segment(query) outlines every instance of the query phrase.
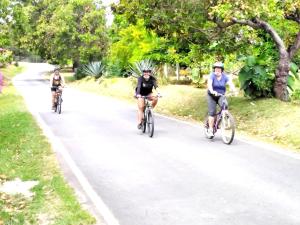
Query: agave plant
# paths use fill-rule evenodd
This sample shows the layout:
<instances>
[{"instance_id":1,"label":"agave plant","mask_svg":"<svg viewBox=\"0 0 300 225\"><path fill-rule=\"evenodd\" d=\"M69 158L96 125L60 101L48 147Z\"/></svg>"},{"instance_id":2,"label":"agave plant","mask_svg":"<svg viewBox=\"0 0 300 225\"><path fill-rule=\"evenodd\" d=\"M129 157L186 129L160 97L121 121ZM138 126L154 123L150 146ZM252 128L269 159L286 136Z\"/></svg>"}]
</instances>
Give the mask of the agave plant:
<instances>
[{"instance_id":1,"label":"agave plant","mask_svg":"<svg viewBox=\"0 0 300 225\"><path fill-rule=\"evenodd\" d=\"M156 68L154 63L149 59L147 59L137 62L135 62L133 66L130 66L130 71L132 75L133 76L138 78L138 77L142 75L142 71L145 70L152 70L152 75L154 75L155 77L156 72Z\"/></svg>"},{"instance_id":2,"label":"agave plant","mask_svg":"<svg viewBox=\"0 0 300 225\"><path fill-rule=\"evenodd\" d=\"M100 78L103 74L104 69L104 65L99 61L97 62L91 62L88 64L82 66L81 71L81 72L87 76L92 76L96 78Z\"/></svg>"}]
</instances>

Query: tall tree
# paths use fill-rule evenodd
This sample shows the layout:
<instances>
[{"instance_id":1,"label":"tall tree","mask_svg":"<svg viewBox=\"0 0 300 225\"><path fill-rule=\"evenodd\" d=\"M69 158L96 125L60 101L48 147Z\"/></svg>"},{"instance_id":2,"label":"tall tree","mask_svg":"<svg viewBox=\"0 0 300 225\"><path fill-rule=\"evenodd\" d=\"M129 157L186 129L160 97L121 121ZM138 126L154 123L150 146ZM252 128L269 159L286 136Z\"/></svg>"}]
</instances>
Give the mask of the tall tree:
<instances>
[{"instance_id":1,"label":"tall tree","mask_svg":"<svg viewBox=\"0 0 300 225\"><path fill-rule=\"evenodd\" d=\"M107 37L105 23L105 14L104 9L100 7L100 2L91 0L75 0L71 1L65 0L45 0L37 3L32 12L33 18L37 20L35 31L33 34L33 45L43 57L64 64L70 59L74 62L80 61L85 63L89 61L100 60L105 55L107 47Z\"/></svg>"},{"instance_id":2,"label":"tall tree","mask_svg":"<svg viewBox=\"0 0 300 225\"><path fill-rule=\"evenodd\" d=\"M222 29L237 24L250 27L257 30L261 30L270 35L270 36L276 45L279 56L279 60L275 75L275 81L274 88L275 96L283 101L287 101L289 98L287 88L287 79L289 72L289 66L291 61L299 49L300 47L300 0L287 0L283 1L273 0L264 1L256 0L222 0L218 1L210 1L211 10L209 15L209 19L216 23Z\"/></svg>"}]
</instances>

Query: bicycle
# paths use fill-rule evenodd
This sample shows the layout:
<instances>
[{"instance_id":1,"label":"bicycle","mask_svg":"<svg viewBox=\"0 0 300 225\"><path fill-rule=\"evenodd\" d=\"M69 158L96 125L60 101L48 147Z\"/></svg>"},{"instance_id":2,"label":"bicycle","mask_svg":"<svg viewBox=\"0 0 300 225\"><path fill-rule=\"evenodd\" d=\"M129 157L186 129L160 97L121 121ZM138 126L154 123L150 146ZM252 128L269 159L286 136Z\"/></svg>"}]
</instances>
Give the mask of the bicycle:
<instances>
[{"instance_id":1,"label":"bicycle","mask_svg":"<svg viewBox=\"0 0 300 225\"><path fill-rule=\"evenodd\" d=\"M231 144L234 138L235 132L235 122L233 117L230 113L228 109L226 109L226 105L224 101L225 99L225 95L219 94L218 96L224 97L221 105L220 110L215 116L213 127L213 133L215 136L215 134L219 128L220 129L223 142L228 145ZM208 133L209 125L208 121L208 117L207 117L204 124L204 131L207 138L212 139L214 136L209 136Z\"/></svg>"},{"instance_id":2,"label":"bicycle","mask_svg":"<svg viewBox=\"0 0 300 225\"><path fill-rule=\"evenodd\" d=\"M59 114L61 114L62 100L63 102L62 97L62 89L63 88L59 87L57 89L56 87L55 96L55 106L54 104L55 108L54 111L58 113Z\"/></svg>"},{"instance_id":3,"label":"bicycle","mask_svg":"<svg viewBox=\"0 0 300 225\"><path fill-rule=\"evenodd\" d=\"M154 133L154 119L152 106L151 101L147 96L140 96L145 99L145 104L144 115L142 123L142 129L141 129L144 134L147 130L149 137L153 137ZM162 96L155 96L157 98Z\"/></svg>"}]
</instances>

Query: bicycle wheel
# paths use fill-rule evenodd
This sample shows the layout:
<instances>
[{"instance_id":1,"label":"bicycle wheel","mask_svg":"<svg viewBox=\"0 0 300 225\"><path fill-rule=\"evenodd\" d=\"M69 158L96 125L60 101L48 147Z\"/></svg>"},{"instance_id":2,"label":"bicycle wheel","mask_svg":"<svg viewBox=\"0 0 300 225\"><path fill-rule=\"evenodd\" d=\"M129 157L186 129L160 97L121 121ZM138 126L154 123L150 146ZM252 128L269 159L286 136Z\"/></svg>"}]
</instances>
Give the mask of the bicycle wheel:
<instances>
[{"instance_id":1,"label":"bicycle wheel","mask_svg":"<svg viewBox=\"0 0 300 225\"><path fill-rule=\"evenodd\" d=\"M225 144L231 144L234 138L235 132L235 123L232 115L228 112L222 117L222 118L220 122L221 133L222 139Z\"/></svg>"},{"instance_id":2,"label":"bicycle wheel","mask_svg":"<svg viewBox=\"0 0 300 225\"><path fill-rule=\"evenodd\" d=\"M151 110L149 110L147 116L147 130L149 137L153 137L154 131L154 120L153 115Z\"/></svg>"},{"instance_id":3,"label":"bicycle wheel","mask_svg":"<svg viewBox=\"0 0 300 225\"><path fill-rule=\"evenodd\" d=\"M61 96L59 96L57 102L57 111L60 115L61 114L61 110L62 100Z\"/></svg>"},{"instance_id":4,"label":"bicycle wheel","mask_svg":"<svg viewBox=\"0 0 300 225\"><path fill-rule=\"evenodd\" d=\"M215 136L212 136L208 135L209 124L208 121L208 117L207 117L204 123L204 132L205 136L209 139L211 139Z\"/></svg>"},{"instance_id":5,"label":"bicycle wheel","mask_svg":"<svg viewBox=\"0 0 300 225\"><path fill-rule=\"evenodd\" d=\"M144 119L142 121L142 133L145 133L146 132L146 128L147 118L145 111L144 114Z\"/></svg>"}]
</instances>

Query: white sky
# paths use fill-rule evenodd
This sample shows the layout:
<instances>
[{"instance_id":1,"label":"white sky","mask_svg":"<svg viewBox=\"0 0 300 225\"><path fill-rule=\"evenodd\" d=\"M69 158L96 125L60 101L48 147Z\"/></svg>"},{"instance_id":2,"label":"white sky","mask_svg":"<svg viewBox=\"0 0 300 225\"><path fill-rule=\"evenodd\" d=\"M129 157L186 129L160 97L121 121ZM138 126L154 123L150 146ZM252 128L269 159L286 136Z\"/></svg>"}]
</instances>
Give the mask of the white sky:
<instances>
[{"instance_id":1,"label":"white sky","mask_svg":"<svg viewBox=\"0 0 300 225\"><path fill-rule=\"evenodd\" d=\"M118 0L102 0L103 5L106 7L106 14L107 26L110 26L111 25L113 20L113 16L109 6L112 3L117 3L120 1Z\"/></svg>"}]
</instances>

